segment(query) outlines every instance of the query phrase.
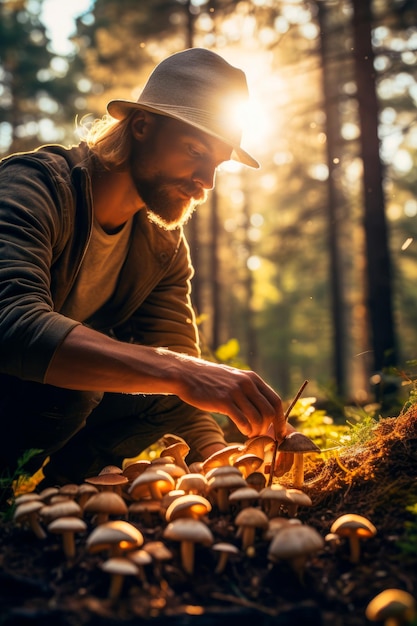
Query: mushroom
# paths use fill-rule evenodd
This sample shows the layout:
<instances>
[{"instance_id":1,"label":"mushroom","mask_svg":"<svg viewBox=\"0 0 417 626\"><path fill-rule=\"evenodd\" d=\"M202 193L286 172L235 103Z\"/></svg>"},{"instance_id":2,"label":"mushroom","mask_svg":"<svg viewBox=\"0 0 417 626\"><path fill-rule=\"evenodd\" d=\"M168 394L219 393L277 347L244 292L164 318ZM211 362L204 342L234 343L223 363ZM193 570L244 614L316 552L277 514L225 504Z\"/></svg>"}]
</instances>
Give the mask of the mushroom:
<instances>
[{"instance_id":1,"label":"mushroom","mask_svg":"<svg viewBox=\"0 0 417 626\"><path fill-rule=\"evenodd\" d=\"M248 506L255 505L259 500L259 492L255 489L249 486L241 487L230 493L229 498L229 502L235 504L238 509L244 508Z\"/></svg>"},{"instance_id":2,"label":"mushroom","mask_svg":"<svg viewBox=\"0 0 417 626\"><path fill-rule=\"evenodd\" d=\"M202 470L205 475L210 470L219 467L232 465L231 458L234 454L242 452L243 446L239 444L232 444L214 453L208 457L203 462Z\"/></svg>"},{"instance_id":3,"label":"mushroom","mask_svg":"<svg viewBox=\"0 0 417 626\"><path fill-rule=\"evenodd\" d=\"M171 475L159 469L154 470L150 468L134 479L128 491L130 495L133 499L140 499L146 492L152 499L161 500L164 494L175 488L175 482Z\"/></svg>"},{"instance_id":4,"label":"mushroom","mask_svg":"<svg viewBox=\"0 0 417 626\"><path fill-rule=\"evenodd\" d=\"M138 575L141 580L144 587L148 586L148 583L146 575L144 566L149 564L152 560L151 556L148 552L143 549L137 549L127 554L127 558L133 562L137 566L138 570Z\"/></svg>"},{"instance_id":5,"label":"mushroom","mask_svg":"<svg viewBox=\"0 0 417 626\"><path fill-rule=\"evenodd\" d=\"M114 492L121 496L122 490L122 486L128 483L128 478L122 474L111 473L107 472L94 477L86 478L85 482L94 486L97 487L99 491Z\"/></svg>"},{"instance_id":6,"label":"mushroom","mask_svg":"<svg viewBox=\"0 0 417 626\"><path fill-rule=\"evenodd\" d=\"M330 532L349 539L350 551L350 561L355 564L359 562L360 558L360 540L363 539L375 536L377 530L370 520L363 516L356 514L345 514L334 521L331 527Z\"/></svg>"},{"instance_id":7,"label":"mushroom","mask_svg":"<svg viewBox=\"0 0 417 626\"><path fill-rule=\"evenodd\" d=\"M127 477L129 482L132 482L135 478L141 474L147 469L148 469L151 464L152 463L148 460L143 459L138 461L129 463L123 470L123 475Z\"/></svg>"},{"instance_id":8,"label":"mushroom","mask_svg":"<svg viewBox=\"0 0 417 626\"><path fill-rule=\"evenodd\" d=\"M263 463L263 458L255 455L251 453L247 453L239 456L233 460L233 466L237 468L241 473L244 478L245 478L251 473L255 471L260 468Z\"/></svg>"},{"instance_id":9,"label":"mushroom","mask_svg":"<svg viewBox=\"0 0 417 626\"><path fill-rule=\"evenodd\" d=\"M268 559L273 565L281 560L287 561L297 576L301 583L303 580L305 565L309 556L314 553L322 549L324 545L324 541L320 534L311 526L299 524L286 525L274 535L268 549Z\"/></svg>"},{"instance_id":10,"label":"mushroom","mask_svg":"<svg viewBox=\"0 0 417 626\"><path fill-rule=\"evenodd\" d=\"M62 517L82 517L82 510L78 503L73 500L67 499L58 502L43 506L40 512L41 517L48 523L55 519Z\"/></svg>"},{"instance_id":11,"label":"mushroom","mask_svg":"<svg viewBox=\"0 0 417 626\"><path fill-rule=\"evenodd\" d=\"M60 517L62 518L57 518L50 522L48 526L48 531L54 533L62 535L62 541L64 553L68 559L74 558L76 553L75 544L75 533L85 532L87 526L85 522L78 517Z\"/></svg>"},{"instance_id":12,"label":"mushroom","mask_svg":"<svg viewBox=\"0 0 417 626\"><path fill-rule=\"evenodd\" d=\"M168 507L165 516L166 521L169 522L179 518L188 518L199 519L209 513L212 508L211 504L205 497L195 494L186 494L174 499Z\"/></svg>"},{"instance_id":13,"label":"mushroom","mask_svg":"<svg viewBox=\"0 0 417 626\"><path fill-rule=\"evenodd\" d=\"M156 578L159 579L161 578L161 572L162 562L170 560L174 557L172 553L162 541L148 541L144 546L144 550L149 553L152 558L154 562L154 573Z\"/></svg>"},{"instance_id":14,"label":"mushroom","mask_svg":"<svg viewBox=\"0 0 417 626\"><path fill-rule=\"evenodd\" d=\"M38 499L34 499L26 501L21 500L21 502L16 508L13 515L14 522L27 522L36 537L40 539L45 539L47 535L41 525L39 519L40 510L45 506L43 502Z\"/></svg>"},{"instance_id":15,"label":"mushroom","mask_svg":"<svg viewBox=\"0 0 417 626\"><path fill-rule=\"evenodd\" d=\"M229 509L229 494L235 489L246 486L246 482L240 473L237 474L229 473L222 474L218 473L208 480L208 493L214 498L218 508L221 513L226 513Z\"/></svg>"},{"instance_id":16,"label":"mushroom","mask_svg":"<svg viewBox=\"0 0 417 626\"><path fill-rule=\"evenodd\" d=\"M309 507L312 506L312 500L307 494L302 491L298 489L293 488L289 488L287 491L289 497L291 498L291 502L288 502L286 506L287 506L288 515L291 517L295 517L297 514L299 506L305 506Z\"/></svg>"},{"instance_id":17,"label":"mushroom","mask_svg":"<svg viewBox=\"0 0 417 626\"><path fill-rule=\"evenodd\" d=\"M195 494L204 495L207 489L208 483L207 479L203 474L197 473L190 473L184 475L178 479L176 485L176 489L181 490L189 494Z\"/></svg>"},{"instance_id":18,"label":"mushroom","mask_svg":"<svg viewBox=\"0 0 417 626\"><path fill-rule=\"evenodd\" d=\"M102 570L111 575L111 581L109 591L109 600L114 601L120 597L125 577L129 575L134 576L138 576L138 568L132 561L124 557L112 557L101 565Z\"/></svg>"},{"instance_id":19,"label":"mushroom","mask_svg":"<svg viewBox=\"0 0 417 626\"><path fill-rule=\"evenodd\" d=\"M185 457L186 457L190 450L188 444L184 441L178 441L173 443L161 451L160 457L169 456L174 458L175 464L181 468L187 473L189 473L189 469L185 461Z\"/></svg>"},{"instance_id":20,"label":"mushroom","mask_svg":"<svg viewBox=\"0 0 417 626\"><path fill-rule=\"evenodd\" d=\"M143 499L145 500L136 501L130 504L128 508L128 516L131 521L136 520L142 522L147 528L151 528L156 520L160 519L164 512L160 500Z\"/></svg>"},{"instance_id":21,"label":"mushroom","mask_svg":"<svg viewBox=\"0 0 417 626\"><path fill-rule=\"evenodd\" d=\"M403 590L395 588L390 588L383 591L373 598L367 606L365 614L368 619L372 621L383 621L386 626L401 626L412 623L416 615L416 602L414 597L409 593Z\"/></svg>"},{"instance_id":22,"label":"mushroom","mask_svg":"<svg viewBox=\"0 0 417 626\"><path fill-rule=\"evenodd\" d=\"M188 574L192 575L194 570L195 544L201 544L209 546L214 542L213 536L209 528L202 521L189 518L178 518L168 524L164 530L163 535L166 539L180 542L181 559L182 567Z\"/></svg>"},{"instance_id":23,"label":"mushroom","mask_svg":"<svg viewBox=\"0 0 417 626\"><path fill-rule=\"evenodd\" d=\"M122 516L127 515L128 511L127 505L121 496L114 492L110 491L102 491L91 496L85 505L84 510L85 513L91 513L96 515L95 521L97 525L107 522L111 516Z\"/></svg>"},{"instance_id":24,"label":"mushroom","mask_svg":"<svg viewBox=\"0 0 417 626\"><path fill-rule=\"evenodd\" d=\"M239 527L239 532L237 533L241 536L242 548L245 552L254 545L257 530L261 530L263 533L268 527L268 519L264 512L254 507L247 507L239 512L235 519L235 525Z\"/></svg>"},{"instance_id":25,"label":"mushroom","mask_svg":"<svg viewBox=\"0 0 417 626\"><path fill-rule=\"evenodd\" d=\"M99 525L91 533L87 539L86 544L87 550L91 553L95 553L103 551L107 551L110 556L117 556L125 551L140 548L143 544L144 538L141 532L134 526L128 522L123 520L112 520Z\"/></svg>"},{"instance_id":26,"label":"mushroom","mask_svg":"<svg viewBox=\"0 0 417 626\"><path fill-rule=\"evenodd\" d=\"M216 567L214 571L217 575L223 572L227 564L230 555L234 555L239 553L238 548L233 544L226 542L219 542L212 545L212 550L219 553L218 561Z\"/></svg>"},{"instance_id":27,"label":"mushroom","mask_svg":"<svg viewBox=\"0 0 417 626\"><path fill-rule=\"evenodd\" d=\"M248 485L256 489L258 492L262 490L266 485L266 479L265 475L261 472L257 471L258 472L253 472L246 477L246 481Z\"/></svg>"},{"instance_id":28,"label":"mushroom","mask_svg":"<svg viewBox=\"0 0 417 626\"><path fill-rule=\"evenodd\" d=\"M263 509L268 517L271 518L279 516L281 512L281 507L292 503L292 500L286 488L277 482L269 487L266 487L259 492L260 501Z\"/></svg>"},{"instance_id":29,"label":"mushroom","mask_svg":"<svg viewBox=\"0 0 417 626\"><path fill-rule=\"evenodd\" d=\"M294 453L293 472L293 486L296 488L301 488L304 483L304 454L311 453L319 453L320 449L312 440L300 432L294 431L287 435L279 445L277 450L281 453ZM271 473L273 472L273 468L271 468Z\"/></svg>"},{"instance_id":30,"label":"mushroom","mask_svg":"<svg viewBox=\"0 0 417 626\"><path fill-rule=\"evenodd\" d=\"M297 518L292 518L282 517L278 517L270 518L268 523L268 527L263 537L268 540L272 540L275 535L284 528L288 526L296 525L300 525L301 521Z\"/></svg>"},{"instance_id":31,"label":"mushroom","mask_svg":"<svg viewBox=\"0 0 417 626\"><path fill-rule=\"evenodd\" d=\"M87 483L83 483L78 487L77 501L82 510L86 503L91 496L98 493L98 489L94 485Z\"/></svg>"}]
</instances>

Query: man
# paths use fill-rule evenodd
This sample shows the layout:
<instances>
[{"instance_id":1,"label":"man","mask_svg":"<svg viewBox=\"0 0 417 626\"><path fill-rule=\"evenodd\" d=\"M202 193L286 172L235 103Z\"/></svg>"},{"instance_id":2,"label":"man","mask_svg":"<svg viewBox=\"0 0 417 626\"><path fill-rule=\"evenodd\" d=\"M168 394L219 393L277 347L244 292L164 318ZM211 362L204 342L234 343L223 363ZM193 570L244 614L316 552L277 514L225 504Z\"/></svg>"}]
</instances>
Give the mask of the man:
<instances>
[{"instance_id":1,"label":"man","mask_svg":"<svg viewBox=\"0 0 417 626\"><path fill-rule=\"evenodd\" d=\"M266 433L273 421L278 437L284 437L287 429L279 396L256 374L201 360L196 327L190 300L191 264L182 226L213 186L216 168L230 157L255 168L259 164L240 147L240 131L226 118L231 100L248 96L245 75L216 54L204 49L190 49L170 56L155 68L137 102L117 100L108 103L108 115L94 124L85 140L73 147L45 146L31 153L11 155L0 166L0 414L3 426L0 448L0 469L12 471L24 451L41 450L27 465L34 472L48 456L43 485L81 481L107 464L120 464L169 432L185 438L195 458L204 459L227 444L211 412L227 414L246 437Z\"/></svg>"}]
</instances>

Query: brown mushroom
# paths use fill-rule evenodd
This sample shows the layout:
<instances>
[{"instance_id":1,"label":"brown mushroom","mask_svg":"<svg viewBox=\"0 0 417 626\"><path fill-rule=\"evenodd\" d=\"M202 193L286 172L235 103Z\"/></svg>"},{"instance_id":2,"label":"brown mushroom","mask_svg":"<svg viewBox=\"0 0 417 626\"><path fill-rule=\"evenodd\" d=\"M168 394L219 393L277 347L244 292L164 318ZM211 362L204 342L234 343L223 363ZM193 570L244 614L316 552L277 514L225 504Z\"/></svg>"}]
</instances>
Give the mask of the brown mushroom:
<instances>
[{"instance_id":1,"label":"brown mushroom","mask_svg":"<svg viewBox=\"0 0 417 626\"><path fill-rule=\"evenodd\" d=\"M128 576L138 576L138 568L132 561L124 557L112 557L101 565L102 570L111 575L111 579L108 596L111 601L118 600L121 594L125 577Z\"/></svg>"},{"instance_id":2,"label":"brown mushroom","mask_svg":"<svg viewBox=\"0 0 417 626\"><path fill-rule=\"evenodd\" d=\"M87 550L91 553L95 553L105 551L111 556L118 556L128 550L140 548L143 544L144 538L141 532L134 526L128 522L123 520L112 520L99 525L95 528L88 537L86 543Z\"/></svg>"},{"instance_id":3,"label":"brown mushroom","mask_svg":"<svg viewBox=\"0 0 417 626\"><path fill-rule=\"evenodd\" d=\"M350 553L350 561L355 564L359 562L361 549L360 548L360 543L361 539L369 538L375 536L377 530L370 520L363 516L356 514L345 514L334 521L331 527L330 532L349 539Z\"/></svg>"},{"instance_id":4,"label":"brown mushroom","mask_svg":"<svg viewBox=\"0 0 417 626\"><path fill-rule=\"evenodd\" d=\"M404 626L407 624L411 624L416 616L416 600L411 594L403 590L395 588L390 588L384 590L372 599L367 606L365 614L368 619L372 621L383 621L386 626Z\"/></svg>"},{"instance_id":5,"label":"brown mushroom","mask_svg":"<svg viewBox=\"0 0 417 626\"><path fill-rule=\"evenodd\" d=\"M268 527L268 519L264 512L254 507L247 507L239 512L235 519L235 525L238 526L242 544L242 548L245 552L254 545L257 530L263 533Z\"/></svg>"},{"instance_id":6,"label":"brown mushroom","mask_svg":"<svg viewBox=\"0 0 417 626\"><path fill-rule=\"evenodd\" d=\"M212 545L212 550L219 553L219 557L214 572L217 574L223 573L225 569L230 556L231 555L235 555L239 553L239 549L235 545L228 542L219 542Z\"/></svg>"},{"instance_id":7,"label":"brown mushroom","mask_svg":"<svg viewBox=\"0 0 417 626\"><path fill-rule=\"evenodd\" d=\"M319 453L320 449L314 442L302 433L295 431L288 434L278 446L278 451L281 453L290 453L294 454L293 471L293 486L296 488L301 488L304 483L304 455L310 453Z\"/></svg>"},{"instance_id":8,"label":"brown mushroom","mask_svg":"<svg viewBox=\"0 0 417 626\"><path fill-rule=\"evenodd\" d=\"M202 544L208 546L212 545L214 539L210 529L202 521L189 518L178 518L168 524L164 530L163 535L166 539L180 542L181 559L182 567L188 574L192 575L194 571L195 544Z\"/></svg>"},{"instance_id":9,"label":"brown mushroom","mask_svg":"<svg viewBox=\"0 0 417 626\"><path fill-rule=\"evenodd\" d=\"M268 517L269 518L278 517L281 513L281 509L283 506L287 506L292 503L291 497L285 487L279 483L275 483L268 487L266 487L259 492L259 496L262 508Z\"/></svg>"},{"instance_id":10,"label":"brown mushroom","mask_svg":"<svg viewBox=\"0 0 417 626\"><path fill-rule=\"evenodd\" d=\"M188 473L177 479L176 489L182 490L188 494L193 494L204 495L207 489L208 483L207 479L203 474L197 473Z\"/></svg>"},{"instance_id":11,"label":"brown mushroom","mask_svg":"<svg viewBox=\"0 0 417 626\"><path fill-rule=\"evenodd\" d=\"M238 469L241 473L244 478L245 478L251 473L255 471L260 468L263 463L263 458L250 453L245 454L241 455L234 459L232 465Z\"/></svg>"},{"instance_id":12,"label":"brown mushroom","mask_svg":"<svg viewBox=\"0 0 417 626\"><path fill-rule=\"evenodd\" d=\"M287 491L289 498L290 496L291 501L286 504L289 517L296 517L299 507L307 506L308 507L312 506L312 501L310 497L304 492L298 489L293 488L289 488Z\"/></svg>"},{"instance_id":13,"label":"brown mushroom","mask_svg":"<svg viewBox=\"0 0 417 626\"><path fill-rule=\"evenodd\" d=\"M181 468L187 473L190 471L185 461L185 457L189 454L190 449L188 445L185 441L178 441L173 443L164 449L161 453L160 457L169 456L174 458L175 464Z\"/></svg>"},{"instance_id":14,"label":"brown mushroom","mask_svg":"<svg viewBox=\"0 0 417 626\"><path fill-rule=\"evenodd\" d=\"M62 518L57 518L50 522L48 526L48 531L53 533L60 534L62 538L63 551L68 559L74 558L76 553L75 544L75 533L85 532L87 528L86 523L78 517L60 517Z\"/></svg>"},{"instance_id":15,"label":"brown mushroom","mask_svg":"<svg viewBox=\"0 0 417 626\"><path fill-rule=\"evenodd\" d=\"M229 509L229 496L232 491L240 487L246 486L246 483L239 471L239 474L228 473L222 474L217 474L208 480L208 493L210 497L214 499L218 508L221 513L226 513Z\"/></svg>"},{"instance_id":16,"label":"brown mushroom","mask_svg":"<svg viewBox=\"0 0 417 626\"><path fill-rule=\"evenodd\" d=\"M130 495L133 499L140 499L146 492L152 499L161 500L164 494L175 488L175 482L171 475L159 469L153 470L155 469L150 468L134 479L128 491Z\"/></svg>"},{"instance_id":17,"label":"brown mushroom","mask_svg":"<svg viewBox=\"0 0 417 626\"><path fill-rule=\"evenodd\" d=\"M309 556L321 550L324 545L324 541L320 534L311 526L299 524L291 524L286 526L274 535L268 549L268 559L273 565L279 561L284 560L288 562L300 581L302 583L306 563Z\"/></svg>"},{"instance_id":18,"label":"brown mushroom","mask_svg":"<svg viewBox=\"0 0 417 626\"><path fill-rule=\"evenodd\" d=\"M97 525L107 522L111 516L123 516L127 515L128 511L127 505L121 496L114 492L110 491L102 491L92 495L86 503L84 509L85 513L95 514L95 521Z\"/></svg>"},{"instance_id":19,"label":"brown mushroom","mask_svg":"<svg viewBox=\"0 0 417 626\"><path fill-rule=\"evenodd\" d=\"M21 500L21 502L16 508L13 515L14 521L18 523L26 522L30 527L37 538L41 539L45 539L47 535L40 523L39 515L41 510L44 506L44 503L40 500L34 499L26 501Z\"/></svg>"},{"instance_id":20,"label":"brown mushroom","mask_svg":"<svg viewBox=\"0 0 417 626\"><path fill-rule=\"evenodd\" d=\"M197 494L186 494L174 499L168 507L165 516L166 521L169 522L179 518L185 518L200 519L211 511L212 507L209 501L204 497Z\"/></svg>"}]
</instances>

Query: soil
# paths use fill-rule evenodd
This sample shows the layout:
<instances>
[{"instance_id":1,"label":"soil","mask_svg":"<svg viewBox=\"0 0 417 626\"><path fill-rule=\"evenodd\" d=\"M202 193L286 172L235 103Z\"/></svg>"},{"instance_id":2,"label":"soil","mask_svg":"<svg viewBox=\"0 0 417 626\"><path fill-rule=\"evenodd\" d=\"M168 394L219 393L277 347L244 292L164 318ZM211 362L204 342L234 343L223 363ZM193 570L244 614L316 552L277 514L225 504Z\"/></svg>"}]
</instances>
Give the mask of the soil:
<instances>
[{"instance_id":1,"label":"soil","mask_svg":"<svg viewBox=\"0 0 417 626\"><path fill-rule=\"evenodd\" d=\"M301 522L315 528L325 539L334 520L345 513L355 513L367 517L377 529L377 535L362 541L360 563L351 563L348 540L342 538L339 542L325 541L322 549L308 557L303 574L299 576L285 560L274 564L267 558L269 541L258 535L253 549L233 555L222 574L215 573L217 555L207 546L197 546L194 575L186 574L181 566L177 543L165 541L162 535L166 524L156 515L151 522L135 522L146 542L162 539L169 545L174 557L157 569L151 565L145 567L146 581L133 577L125 579L120 597L116 600L109 600L109 576L99 567L105 558L103 553L91 554L86 547L86 538L92 529L92 520L87 520L88 530L76 538L77 554L71 561L65 558L60 537L50 534L43 540L37 539L29 528L4 519L1 523L0 548L0 626L52 625L57 626L171 626L221 626L228 624L272 626L301 624L305 626L355 626L371 624L365 614L368 603L384 589L401 588L417 598L417 515L410 509L417 501L417 409L412 407L395 418L385 418L379 421L370 440L360 445L350 446L326 461L308 458L303 491L312 498L313 506L299 508L297 515ZM232 513L220 514L214 507L205 520L217 541L229 541L240 547ZM286 475L278 480L285 485Z\"/></svg>"}]
</instances>

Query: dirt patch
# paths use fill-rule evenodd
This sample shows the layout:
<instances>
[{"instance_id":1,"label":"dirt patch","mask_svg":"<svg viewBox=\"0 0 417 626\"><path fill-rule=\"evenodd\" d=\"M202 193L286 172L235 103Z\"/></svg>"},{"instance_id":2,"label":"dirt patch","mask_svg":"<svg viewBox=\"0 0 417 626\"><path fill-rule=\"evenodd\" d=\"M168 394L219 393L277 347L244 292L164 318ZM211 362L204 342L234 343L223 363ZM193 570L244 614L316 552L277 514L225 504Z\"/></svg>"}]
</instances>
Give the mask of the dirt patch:
<instances>
[{"instance_id":1,"label":"dirt patch","mask_svg":"<svg viewBox=\"0 0 417 626\"><path fill-rule=\"evenodd\" d=\"M417 516L406 507L417 503L417 409L412 407L399 417L382 419L376 427L372 439L363 444L346 448L340 455L325 462L310 460L306 469L304 491L312 498L313 506L300 508L296 517L326 537L334 520L345 513L356 513L369 518L377 529L377 535L361 542L361 559L356 565L350 561L348 540L343 539L338 543L326 541L322 549L308 558L302 578L284 560L273 565L268 558L269 541L259 534L251 551L242 552L234 521L235 513L219 513L215 506L205 520L216 542L227 541L239 547L222 573L215 574L218 555L207 546L196 546L194 575L185 574L181 566L178 543L168 542L174 557L157 569L153 564L145 566L145 582L136 577L126 577L120 597L115 602L108 599L110 578L101 568L103 553L92 554L87 551L86 538L93 528L91 519L87 519L88 530L76 538L77 555L69 561L64 557L60 538L50 534L40 541L26 528L9 521L1 522L0 548L0 624L4 626L47 625L62 626L162 625L189 626L220 626L232 623L243 625L256 623L263 626L299 624L306 626L357 626L370 623L365 616L366 607L372 598L386 588L402 588L417 598ZM151 523L134 522L144 535L144 543L163 539L166 522L155 514Z\"/></svg>"}]
</instances>

